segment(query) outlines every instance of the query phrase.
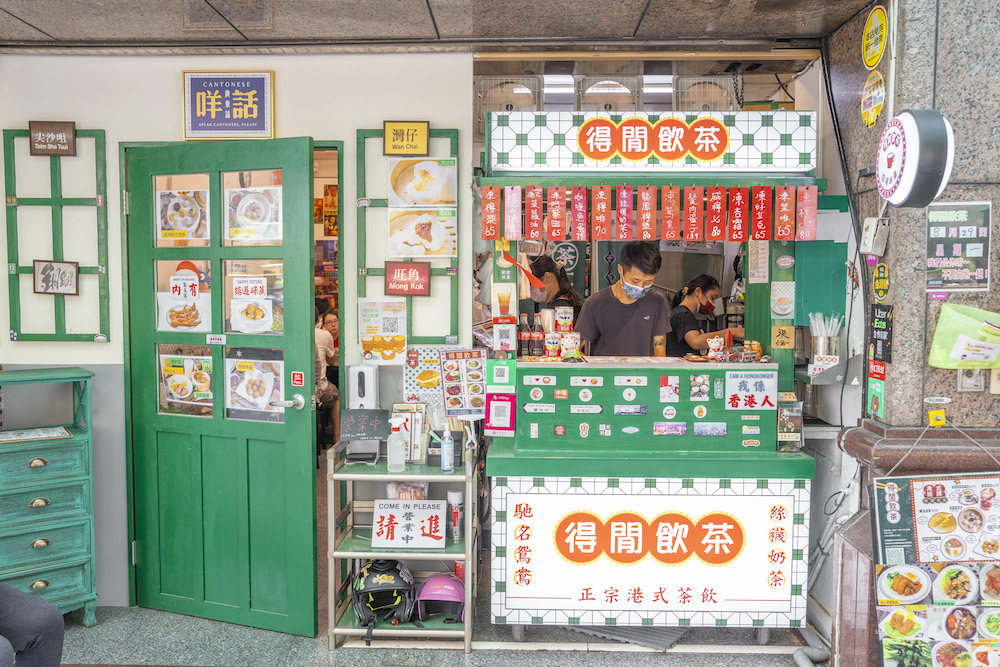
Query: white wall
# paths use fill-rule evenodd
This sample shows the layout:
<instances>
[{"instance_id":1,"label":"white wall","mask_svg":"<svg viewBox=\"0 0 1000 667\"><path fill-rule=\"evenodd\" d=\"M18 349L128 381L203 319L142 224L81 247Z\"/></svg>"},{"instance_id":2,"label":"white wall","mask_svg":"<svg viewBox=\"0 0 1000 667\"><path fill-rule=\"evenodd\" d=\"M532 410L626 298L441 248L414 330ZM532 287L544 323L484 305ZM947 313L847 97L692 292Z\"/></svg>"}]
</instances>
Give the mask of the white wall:
<instances>
[{"instance_id":1,"label":"white wall","mask_svg":"<svg viewBox=\"0 0 1000 667\"><path fill-rule=\"evenodd\" d=\"M276 137L310 136L318 140L344 140L344 178L340 185L343 208L342 230L353 240L356 223L356 129L379 128L385 119L428 119L432 127L460 129L459 201L460 247L459 308L461 343L470 345L471 241L472 94L472 54L386 54L372 55L120 57L0 56L0 127L26 129L29 120L73 120L79 129L102 129L106 131L111 313L110 344L13 342L0 335L0 363L11 365L79 365L102 371L103 377L122 377L123 351L121 213L119 142L182 141L182 70L270 69L275 71ZM103 392L95 406L95 460L105 464L95 466L97 519L98 589L101 605L127 605L126 525L124 512L102 512L102 508L125 507L124 460L124 424L102 422L102 411L120 415L124 399L119 385L117 391ZM344 309L354 314L357 265L349 243L345 260ZM385 169L381 166L369 169L369 197L385 197ZM9 330L6 289L0 287L0 332ZM385 244L369 243L369 264L381 265ZM345 350L356 349L356 330L341 333ZM380 148L370 147L368 156L384 164ZM431 150L446 157L448 145L436 143ZM6 236L0 234L0 254L6 264ZM446 309L451 300L441 293L438 307ZM356 353L348 352L348 362L357 361ZM379 286L368 294L381 294Z\"/></svg>"}]
</instances>

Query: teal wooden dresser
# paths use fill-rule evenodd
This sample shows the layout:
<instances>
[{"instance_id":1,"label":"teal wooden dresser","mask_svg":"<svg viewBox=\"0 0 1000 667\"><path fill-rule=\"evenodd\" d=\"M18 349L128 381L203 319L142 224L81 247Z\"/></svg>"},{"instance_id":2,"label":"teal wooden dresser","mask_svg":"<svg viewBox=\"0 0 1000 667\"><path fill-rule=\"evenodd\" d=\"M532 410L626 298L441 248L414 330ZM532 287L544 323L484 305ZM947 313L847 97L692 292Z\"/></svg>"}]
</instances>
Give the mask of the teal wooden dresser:
<instances>
[{"instance_id":1,"label":"teal wooden dresser","mask_svg":"<svg viewBox=\"0 0 1000 667\"><path fill-rule=\"evenodd\" d=\"M16 385L59 383L72 393L72 421L59 426L0 431L0 583L41 596L56 605L63 613L84 608L84 626L96 625L96 603L93 514L91 387L92 372L77 368L46 368L46 369L0 371L0 388L17 392Z\"/></svg>"}]
</instances>

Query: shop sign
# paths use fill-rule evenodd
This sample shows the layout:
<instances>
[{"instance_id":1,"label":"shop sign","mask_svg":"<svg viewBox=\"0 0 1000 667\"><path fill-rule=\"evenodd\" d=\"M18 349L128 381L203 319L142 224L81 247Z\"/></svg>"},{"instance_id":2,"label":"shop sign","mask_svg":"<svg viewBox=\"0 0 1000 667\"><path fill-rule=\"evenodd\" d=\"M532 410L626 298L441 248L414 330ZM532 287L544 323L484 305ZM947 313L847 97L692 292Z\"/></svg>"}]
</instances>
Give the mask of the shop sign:
<instances>
[{"instance_id":1,"label":"shop sign","mask_svg":"<svg viewBox=\"0 0 1000 667\"><path fill-rule=\"evenodd\" d=\"M273 118L274 112L273 92L274 71L237 71L219 72L185 71L183 75L184 89L184 139L250 138L274 138Z\"/></svg>"},{"instance_id":2,"label":"shop sign","mask_svg":"<svg viewBox=\"0 0 1000 667\"><path fill-rule=\"evenodd\" d=\"M990 286L991 202L941 202L928 205L927 216L928 221L926 287L926 291L988 291Z\"/></svg>"},{"instance_id":3,"label":"shop sign","mask_svg":"<svg viewBox=\"0 0 1000 667\"><path fill-rule=\"evenodd\" d=\"M680 186L663 186L661 189L661 202L662 236L662 240L680 240Z\"/></svg>"},{"instance_id":4,"label":"shop sign","mask_svg":"<svg viewBox=\"0 0 1000 667\"><path fill-rule=\"evenodd\" d=\"M547 240L552 241L563 241L566 237L566 187L559 186L547 188L548 216L548 229Z\"/></svg>"},{"instance_id":5,"label":"shop sign","mask_svg":"<svg viewBox=\"0 0 1000 667\"><path fill-rule=\"evenodd\" d=\"M892 305L872 304L871 309L871 330L870 334L871 342L871 347L869 356L877 361L891 363L892 359L892 323Z\"/></svg>"},{"instance_id":6,"label":"shop sign","mask_svg":"<svg viewBox=\"0 0 1000 667\"><path fill-rule=\"evenodd\" d=\"M571 190L571 203L572 207L571 222L571 237L573 241L588 241L587 198L587 188L584 186L573 186Z\"/></svg>"},{"instance_id":7,"label":"shop sign","mask_svg":"<svg viewBox=\"0 0 1000 667\"><path fill-rule=\"evenodd\" d=\"M33 156L73 156L77 155L76 144L76 135L75 122L49 121L29 121L29 154Z\"/></svg>"},{"instance_id":8,"label":"shop sign","mask_svg":"<svg viewBox=\"0 0 1000 667\"><path fill-rule=\"evenodd\" d=\"M771 349L794 349L794 326L772 326L771 345Z\"/></svg>"},{"instance_id":9,"label":"shop sign","mask_svg":"<svg viewBox=\"0 0 1000 667\"><path fill-rule=\"evenodd\" d=\"M446 546L445 529L445 500L401 500L379 499L374 501L374 508L371 533L371 543L373 548L442 549Z\"/></svg>"},{"instance_id":10,"label":"shop sign","mask_svg":"<svg viewBox=\"0 0 1000 667\"><path fill-rule=\"evenodd\" d=\"M874 298L876 302L880 303L884 302L887 297L890 287L890 280L887 266L882 263L876 265L874 272L873 283L873 288Z\"/></svg>"},{"instance_id":11,"label":"shop sign","mask_svg":"<svg viewBox=\"0 0 1000 667\"><path fill-rule=\"evenodd\" d=\"M862 95L862 118L865 126L870 127L874 126L882 110L885 100L885 82L880 72L873 70L869 75L863 88Z\"/></svg>"},{"instance_id":12,"label":"shop sign","mask_svg":"<svg viewBox=\"0 0 1000 667\"><path fill-rule=\"evenodd\" d=\"M501 188L497 186L482 186L481 191L481 228L483 240L501 240L501 219L502 209Z\"/></svg>"},{"instance_id":13,"label":"shop sign","mask_svg":"<svg viewBox=\"0 0 1000 667\"><path fill-rule=\"evenodd\" d=\"M431 264L426 262L398 262L386 261L384 267L384 274L385 278L384 291L385 295L402 296L428 296L430 291Z\"/></svg>"},{"instance_id":14,"label":"shop sign","mask_svg":"<svg viewBox=\"0 0 1000 667\"><path fill-rule=\"evenodd\" d=\"M429 121L383 121L383 155L429 156Z\"/></svg>"},{"instance_id":15,"label":"shop sign","mask_svg":"<svg viewBox=\"0 0 1000 667\"><path fill-rule=\"evenodd\" d=\"M865 66L870 70L876 67L882 58L887 42L889 29L886 9L882 6L875 6L869 14L865 22L862 40L862 55Z\"/></svg>"},{"instance_id":16,"label":"shop sign","mask_svg":"<svg viewBox=\"0 0 1000 667\"><path fill-rule=\"evenodd\" d=\"M684 218L684 232L683 237L685 241L702 241L704 234L704 226L703 187L700 186L684 187L684 199L685 203Z\"/></svg>"},{"instance_id":17,"label":"shop sign","mask_svg":"<svg viewBox=\"0 0 1000 667\"><path fill-rule=\"evenodd\" d=\"M923 208L939 196L949 181L953 165L955 148L954 134L949 121L936 110L906 110L887 122L879 141L876 160L876 183L881 197L895 207Z\"/></svg>"},{"instance_id":18,"label":"shop sign","mask_svg":"<svg viewBox=\"0 0 1000 667\"><path fill-rule=\"evenodd\" d=\"M632 186L626 186L620 185L616 187L616 209L615 238L619 241L628 241L633 239L632 211L633 207Z\"/></svg>"},{"instance_id":19,"label":"shop sign","mask_svg":"<svg viewBox=\"0 0 1000 667\"><path fill-rule=\"evenodd\" d=\"M815 111L769 111L701 112L689 123L690 114L679 112L663 114L632 112L616 123L604 112L518 111L492 113L487 151L491 172L567 171L680 172L808 172L816 168L817 124ZM766 146L779 144L785 127L796 129L790 151L770 152ZM524 145L522 128L532 128L532 142L530 147Z\"/></svg>"},{"instance_id":20,"label":"shop sign","mask_svg":"<svg viewBox=\"0 0 1000 667\"><path fill-rule=\"evenodd\" d=\"M803 241L816 240L817 236L818 216L818 186L798 186L797 191L797 233L796 240Z\"/></svg>"},{"instance_id":21,"label":"shop sign","mask_svg":"<svg viewBox=\"0 0 1000 667\"><path fill-rule=\"evenodd\" d=\"M615 495L601 495L599 504L578 494L525 492L518 479L509 479L517 493L495 488L493 497L505 511L506 520L493 524L501 537L493 542L506 545L505 556L497 560L507 586L495 588L493 603L510 622L541 609L557 609L573 617L581 613L615 616L619 625L638 624L651 614L729 614L747 612L798 614L791 607L793 581L799 576L792 566L793 538L800 527L794 524L796 496L775 490L774 495L760 496L733 490L726 497L670 494L664 490L651 495L639 492L628 479L617 480ZM649 479L634 480L645 486ZM663 619L658 624L675 624Z\"/></svg>"},{"instance_id":22,"label":"shop sign","mask_svg":"<svg viewBox=\"0 0 1000 667\"><path fill-rule=\"evenodd\" d=\"M725 397L727 410L775 410L777 399L777 371L730 371L725 373Z\"/></svg>"}]
</instances>

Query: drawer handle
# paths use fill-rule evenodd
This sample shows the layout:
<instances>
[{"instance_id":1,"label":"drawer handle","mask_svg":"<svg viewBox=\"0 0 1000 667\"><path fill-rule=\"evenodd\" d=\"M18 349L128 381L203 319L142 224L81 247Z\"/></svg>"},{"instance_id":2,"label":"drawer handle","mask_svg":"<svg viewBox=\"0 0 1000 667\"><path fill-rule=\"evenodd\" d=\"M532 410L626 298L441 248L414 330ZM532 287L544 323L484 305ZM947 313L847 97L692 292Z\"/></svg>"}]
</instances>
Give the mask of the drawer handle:
<instances>
[{"instance_id":1,"label":"drawer handle","mask_svg":"<svg viewBox=\"0 0 1000 667\"><path fill-rule=\"evenodd\" d=\"M31 542L29 546L34 549L39 548L50 546L52 544L52 540L48 538L37 538Z\"/></svg>"},{"instance_id":2,"label":"drawer handle","mask_svg":"<svg viewBox=\"0 0 1000 667\"><path fill-rule=\"evenodd\" d=\"M43 467L49 464L49 462L46 458L42 457L37 457L28 461L27 466L30 468Z\"/></svg>"},{"instance_id":3,"label":"drawer handle","mask_svg":"<svg viewBox=\"0 0 1000 667\"><path fill-rule=\"evenodd\" d=\"M51 582L46 579L38 579L29 584L28 589L31 590L38 590L43 589L49 586Z\"/></svg>"},{"instance_id":4,"label":"drawer handle","mask_svg":"<svg viewBox=\"0 0 1000 667\"><path fill-rule=\"evenodd\" d=\"M51 500L47 498L43 497L38 497L31 500L28 504L29 507L34 508L38 508L47 506L51 504Z\"/></svg>"}]
</instances>

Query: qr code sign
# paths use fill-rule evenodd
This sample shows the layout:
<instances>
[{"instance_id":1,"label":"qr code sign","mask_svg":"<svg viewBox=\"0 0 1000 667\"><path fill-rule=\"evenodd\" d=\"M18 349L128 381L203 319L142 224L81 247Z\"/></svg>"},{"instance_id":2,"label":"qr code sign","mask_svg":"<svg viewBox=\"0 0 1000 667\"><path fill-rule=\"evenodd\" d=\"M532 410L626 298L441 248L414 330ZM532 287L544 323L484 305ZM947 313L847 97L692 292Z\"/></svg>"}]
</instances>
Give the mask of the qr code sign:
<instances>
[{"instance_id":1,"label":"qr code sign","mask_svg":"<svg viewBox=\"0 0 1000 667\"><path fill-rule=\"evenodd\" d=\"M887 565L900 565L905 564L904 549L899 547L886 548L886 555Z\"/></svg>"},{"instance_id":2,"label":"qr code sign","mask_svg":"<svg viewBox=\"0 0 1000 667\"><path fill-rule=\"evenodd\" d=\"M505 365L497 365L494 368L493 382L499 384L507 384L509 380L509 367Z\"/></svg>"},{"instance_id":3,"label":"qr code sign","mask_svg":"<svg viewBox=\"0 0 1000 667\"><path fill-rule=\"evenodd\" d=\"M380 329L385 334L396 334L400 333L398 325L400 321L394 317L384 317L382 320Z\"/></svg>"}]
</instances>

